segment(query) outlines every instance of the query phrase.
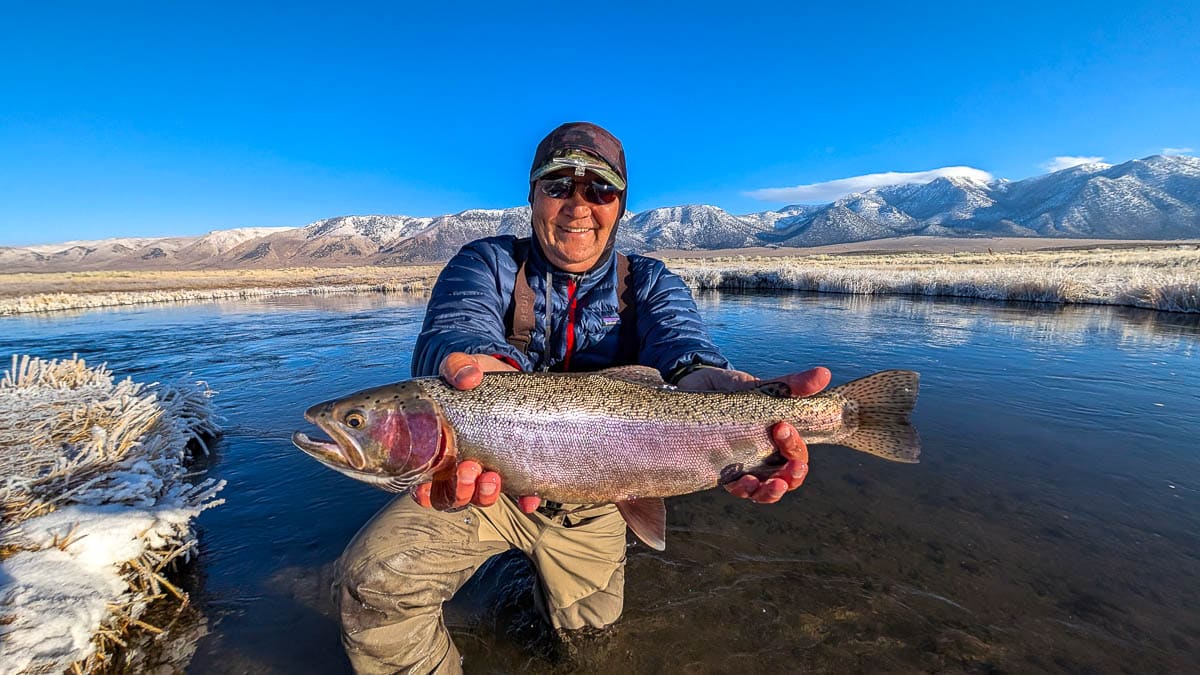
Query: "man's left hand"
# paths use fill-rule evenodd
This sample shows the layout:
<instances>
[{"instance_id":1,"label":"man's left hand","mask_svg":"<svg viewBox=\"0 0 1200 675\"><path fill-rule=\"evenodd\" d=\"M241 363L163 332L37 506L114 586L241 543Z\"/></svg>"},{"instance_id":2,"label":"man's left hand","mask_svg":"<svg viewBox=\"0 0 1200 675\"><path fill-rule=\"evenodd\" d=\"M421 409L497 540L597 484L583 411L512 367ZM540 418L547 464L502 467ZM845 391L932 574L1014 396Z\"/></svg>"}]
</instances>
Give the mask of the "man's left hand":
<instances>
[{"instance_id":1,"label":"man's left hand","mask_svg":"<svg viewBox=\"0 0 1200 675\"><path fill-rule=\"evenodd\" d=\"M792 425L786 422L778 422L771 428L771 435L778 452L786 461L774 474L762 481L748 473L723 487L733 495L763 504L778 502L785 493L800 486L807 475L809 458L806 444ZM711 368L700 368L680 379L677 385L681 390L696 391L738 391L752 389L764 383L748 373L729 369ZM769 381L785 383L793 397L803 397L821 392L831 381L831 372L822 366Z\"/></svg>"}]
</instances>

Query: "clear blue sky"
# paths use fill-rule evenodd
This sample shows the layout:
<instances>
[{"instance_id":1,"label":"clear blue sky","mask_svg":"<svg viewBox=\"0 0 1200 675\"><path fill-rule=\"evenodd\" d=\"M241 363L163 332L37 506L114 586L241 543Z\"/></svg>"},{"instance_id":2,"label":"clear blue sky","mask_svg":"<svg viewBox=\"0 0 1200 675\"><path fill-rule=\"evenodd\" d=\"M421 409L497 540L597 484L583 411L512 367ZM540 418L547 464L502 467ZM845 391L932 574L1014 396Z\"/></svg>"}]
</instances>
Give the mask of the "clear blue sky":
<instances>
[{"instance_id":1,"label":"clear blue sky","mask_svg":"<svg viewBox=\"0 0 1200 675\"><path fill-rule=\"evenodd\" d=\"M965 165L1013 180L1044 172L1054 157L1100 157L1114 163L1171 149L1194 155L1200 140L1200 2L881 3L877 5L829 3L834 9L755 3L587 3L430 2L419 10L397 2L249 7L252 3L0 2L0 246L122 236L193 234L232 227L299 225L335 215L373 213L427 215L522 204L531 152L541 136L563 120L598 121L627 145L633 209L706 202L739 214L781 206L745 195L759 189L815 184L885 171L913 172Z\"/></svg>"}]
</instances>

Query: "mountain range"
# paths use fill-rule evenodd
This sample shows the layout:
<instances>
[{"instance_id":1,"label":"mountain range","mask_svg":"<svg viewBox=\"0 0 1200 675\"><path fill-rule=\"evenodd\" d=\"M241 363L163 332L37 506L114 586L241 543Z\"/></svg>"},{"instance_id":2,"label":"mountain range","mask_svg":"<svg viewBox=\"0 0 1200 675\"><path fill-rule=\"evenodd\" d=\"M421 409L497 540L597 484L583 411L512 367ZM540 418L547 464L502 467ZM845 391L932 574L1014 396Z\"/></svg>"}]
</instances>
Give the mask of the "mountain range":
<instances>
[{"instance_id":1,"label":"mountain range","mask_svg":"<svg viewBox=\"0 0 1200 675\"><path fill-rule=\"evenodd\" d=\"M888 186L851 194L825 205L791 205L783 209L736 216L710 205L673 206L626 214L618 230L618 248L623 251L732 249L758 246L803 247L915 235L954 237L979 236L1139 239L1200 238L1200 158L1156 155L1115 165L1085 164L1019 181L1000 180L985 182L963 177L940 177L928 183ZM47 271L121 269L180 269L430 263L447 260L464 244L476 238L499 234L530 235L530 210L527 205L505 209L476 209L435 217L379 215L334 217L301 227L220 229L198 237L123 238L21 247L0 247L0 271Z\"/></svg>"}]
</instances>

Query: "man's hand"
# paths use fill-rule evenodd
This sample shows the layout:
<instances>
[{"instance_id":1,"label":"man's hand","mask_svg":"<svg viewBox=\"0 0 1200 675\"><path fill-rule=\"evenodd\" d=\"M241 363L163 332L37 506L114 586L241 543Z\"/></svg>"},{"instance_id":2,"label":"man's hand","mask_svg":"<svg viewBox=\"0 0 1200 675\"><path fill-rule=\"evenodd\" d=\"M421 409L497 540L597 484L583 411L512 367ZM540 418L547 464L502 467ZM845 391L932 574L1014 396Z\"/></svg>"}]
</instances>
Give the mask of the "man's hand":
<instances>
[{"instance_id":1,"label":"man's hand","mask_svg":"<svg viewBox=\"0 0 1200 675\"><path fill-rule=\"evenodd\" d=\"M465 460L456 467L455 501L448 508L459 508L470 504L485 507L495 504L501 494L501 478L498 473L486 470L475 460ZM485 372L516 371L514 367L492 356L455 352L448 355L440 365L439 374L450 385L460 390L469 390L479 385ZM411 493L414 499L423 507L431 507L431 483L427 482L416 486ZM518 506L526 513L536 510L540 504L540 497L519 497Z\"/></svg>"},{"instance_id":2,"label":"man's hand","mask_svg":"<svg viewBox=\"0 0 1200 675\"><path fill-rule=\"evenodd\" d=\"M724 486L727 491L736 496L764 504L778 502L785 493L800 486L807 475L809 460L807 446L791 424L781 421L772 427L771 433L778 452L786 461L781 468L768 478L760 481L757 477L747 474ZM735 391L751 389L763 383L748 373L718 368L699 368L681 379L677 384L680 389L694 391ZM809 396L823 390L831 380L831 372L822 366L810 370L769 380L785 384L793 397Z\"/></svg>"}]
</instances>

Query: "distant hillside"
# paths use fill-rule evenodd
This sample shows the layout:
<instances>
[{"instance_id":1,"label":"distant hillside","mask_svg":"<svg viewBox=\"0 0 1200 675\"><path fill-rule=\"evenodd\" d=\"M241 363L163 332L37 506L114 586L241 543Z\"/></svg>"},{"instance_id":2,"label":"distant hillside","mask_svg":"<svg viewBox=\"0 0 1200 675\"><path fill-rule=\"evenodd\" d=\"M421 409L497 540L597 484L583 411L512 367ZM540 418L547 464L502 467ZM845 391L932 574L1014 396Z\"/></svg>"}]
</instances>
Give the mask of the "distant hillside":
<instances>
[{"instance_id":1,"label":"distant hillside","mask_svg":"<svg viewBox=\"0 0 1200 675\"><path fill-rule=\"evenodd\" d=\"M631 252L658 250L709 250L760 246L807 247L916 235L946 237L982 236L1117 239L1171 239L1200 237L1200 159L1187 156L1153 156L1116 165L1087 164L1024 180L983 182L961 177L942 177L925 184L892 186L855 193L825 205L796 205L752 214L734 215L712 205L683 205L627 214L618 231L618 248ZM51 271L117 269L179 269L427 263L446 260L469 240L499 234L529 235L530 208L522 206L500 210L474 209L435 218L381 215L336 217L295 228L246 228L211 232L201 237L130 238L21 247L0 247L0 269L11 271Z\"/></svg>"}]
</instances>

